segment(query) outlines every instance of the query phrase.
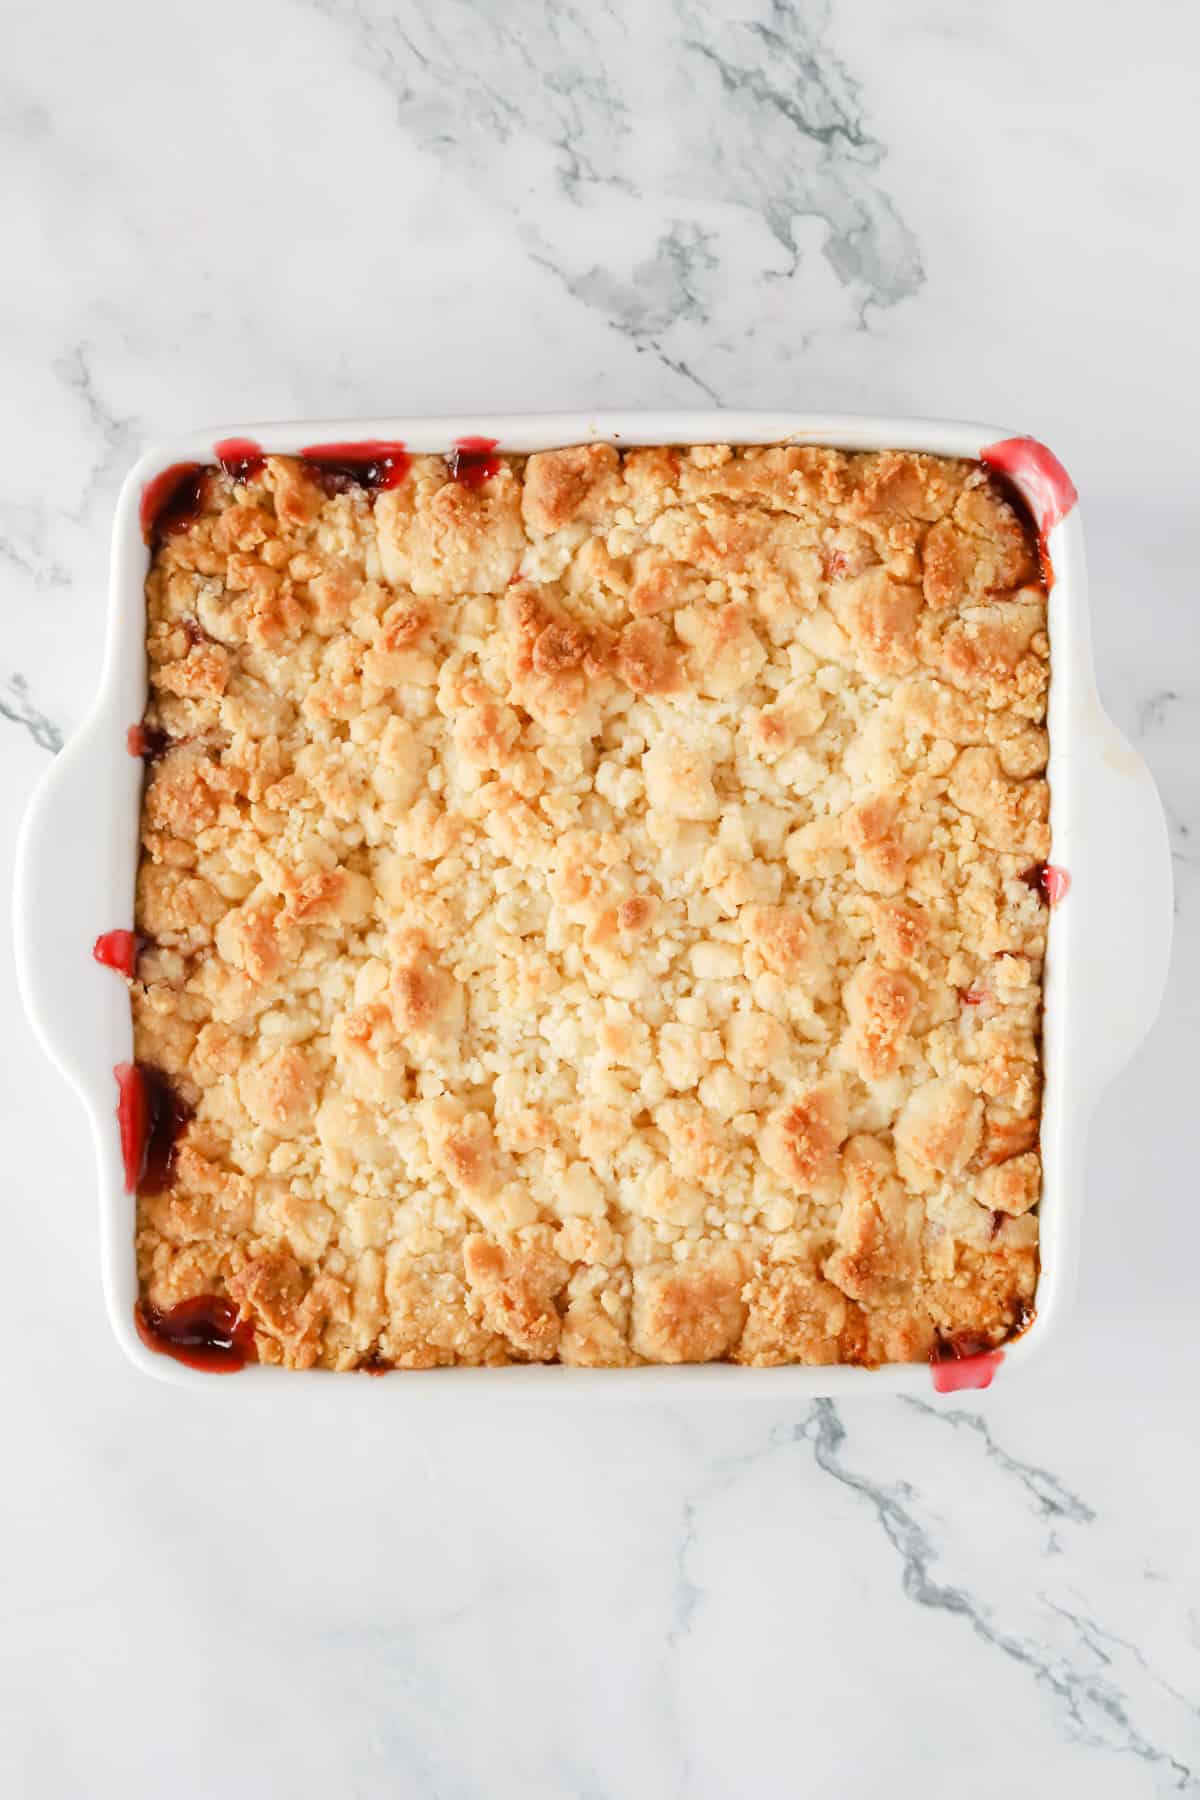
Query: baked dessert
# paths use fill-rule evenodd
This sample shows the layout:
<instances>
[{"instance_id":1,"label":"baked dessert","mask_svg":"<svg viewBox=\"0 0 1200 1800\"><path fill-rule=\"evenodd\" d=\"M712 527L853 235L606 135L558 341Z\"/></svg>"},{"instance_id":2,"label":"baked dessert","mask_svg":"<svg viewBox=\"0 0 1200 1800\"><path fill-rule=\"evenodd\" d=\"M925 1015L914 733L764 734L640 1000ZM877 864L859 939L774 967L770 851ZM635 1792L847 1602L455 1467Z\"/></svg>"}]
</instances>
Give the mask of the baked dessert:
<instances>
[{"instance_id":1,"label":"baked dessert","mask_svg":"<svg viewBox=\"0 0 1200 1800\"><path fill-rule=\"evenodd\" d=\"M981 465L912 453L848 454L807 446L616 449L601 443L512 457L476 441L445 459L374 444L278 458L248 447L182 477L158 512L146 596L151 701L130 746L147 757L131 987L143 1130L137 1240L145 1333L165 1343L239 1331L262 1362L341 1369L546 1361L605 1366L689 1362L869 1364L976 1353L1024 1328L1037 1282L1041 986L1048 856L1046 591L1033 530L1016 502Z\"/></svg>"}]
</instances>

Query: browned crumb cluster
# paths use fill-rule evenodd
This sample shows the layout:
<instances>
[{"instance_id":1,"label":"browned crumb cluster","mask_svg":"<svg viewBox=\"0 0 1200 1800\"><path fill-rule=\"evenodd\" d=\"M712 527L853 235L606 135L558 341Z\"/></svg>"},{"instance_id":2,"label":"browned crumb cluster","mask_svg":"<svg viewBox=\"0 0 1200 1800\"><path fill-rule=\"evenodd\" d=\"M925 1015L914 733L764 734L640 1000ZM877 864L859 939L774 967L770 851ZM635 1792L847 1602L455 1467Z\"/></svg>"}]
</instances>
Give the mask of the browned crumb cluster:
<instances>
[{"instance_id":1,"label":"browned crumb cluster","mask_svg":"<svg viewBox=\"0 0 1200 1800\"><path fill-rule=\"evenodd\" d=\"M147 585L150 720L172 739L145 787L136 925L150 942L132 986L137 1058L164 1071L193 1109L167 1190L138 1201L142 1293L160 1309L202 1292L230 1295L255 1325L259 1358L293 1367L478 1363L877 1363L923 1358L941 1343L998 1343L1027 1317L1037 1276L1040 979L1047 914L1022 872L1048 854L1046 598L1029 529L978 465L913 454L852 454L805 447L616 450L597 444L505 459L477 486L453 479L442 457L417 457L400 485L374 496L280 456L243 483L213 469L196 519L158 544Z\"/></svg>"}]
</instances>

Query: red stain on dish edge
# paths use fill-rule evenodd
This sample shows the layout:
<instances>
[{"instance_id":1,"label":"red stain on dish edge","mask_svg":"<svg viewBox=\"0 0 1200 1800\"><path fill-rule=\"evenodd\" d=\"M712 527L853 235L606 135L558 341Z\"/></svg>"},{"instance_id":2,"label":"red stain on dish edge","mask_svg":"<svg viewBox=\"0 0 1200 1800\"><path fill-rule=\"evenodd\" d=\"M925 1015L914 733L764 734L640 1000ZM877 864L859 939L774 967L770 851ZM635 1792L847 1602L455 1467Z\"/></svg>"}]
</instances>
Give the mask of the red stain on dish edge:
<instances>
[{"instance_id":1,"label":"red stain on dish edge","mask_svg":"<svg viewBox=\"0 0 1200 1800\"><path fill-rule=\"evenodd\" d=\"M1004 1357L1003 1349L992 1346L989 1339L977 1333L965 1330L937 1337L929 1353L932 1383L936 1392L950 1392L966 1389L983 1389L990 1385ZM1031 1304L1014 1298L1012 1319L1005 1343L1012 1343L1021 1338L1034 1322L1035 1310ZM990 1218L990 1235L993 1239L1003 1231L1007 1215L993 1211Z\"/></svg>"},{"instance_id":2,"label":"red stain on dish edge","mask_svg":"<svg viewBox=\"0 0 1200 1800\"><path fill-rule=\"evenodd\" d=\"M412 464L404 443L399 441L365 440L357 442L315 445L302 448L301 455L335 491L353 485L361 486L370 492L396 487L405 479Z\"/></svg>"},{"instance_id":3,"label":"red stain on dish edge","mask_svg":"<svg viewBox=\"0 0 1200 1800\"><path fill-rule=\"evenodd\" d=\"M214 453L220 466L228 476L239 482L247 482L260 472L266 462L262 446L255 441L247 438L230 438L222 440L214 445Z\"/></svg>"},{"instance_id":4,"label":"red stain on dish edge","mask_svg":"<svg viewBox=\"0 0 1200 1800\"><path fill-rule=\"evenodd\" d=\"M240 1319L237 1306L227 1298L208 1294L186 1299L165 1312L139 1300L134 1309L135 1326L143 1345L157 1353L166 1355L190 1367L206 1372L223 1373L237 1372L256 1357L253 1323Z\"/></svg>"},{"instance_id":5,"label":"red stain on dish edge","mask_svg":"<svg viewBox=\"0 0 1200 1800\"><path fill-rule=\"evenodd\" d=\"M988 467L1005 476L1017 486L1030 508L1039 532L1044 539L1055 524L1065 518L1079 500L1077 490L1063 466L1047 447L1031 437L1017 437L998 442L982 449L979 458Z\"/></svg>"},{"instance_id":6,"label":"red stain on dish edge","mask_svg":"<svg viewBox=\"0 0 1200 1800\"><path fill-rule=\"evenodd\" d=\"M178 463L165 468L144 484L139 505L139 517L144 541L149 544L169 531L183 527L195 517L201 504L204 473L202 465L195 463Z\"/></svg>"},{"instance_id":7,"label":"red stain on dish edge","mask_svg":"<svg viewBox=\"0 0 1200 1800\"><path fill-rule=\"evenodd\" d=\"M1067 516L1078 501L1077 490L1063 466L1048 448L1032 438L1022 437L1000 441L980 451L981 461L1009 488L1011 493L1030 514L1037 536L1037 548L1042 582L1048 594L1054 586L1055 576L1048 550L1048 535L1053 526Z\"/></svg>"},{"instance_id":8,"label":"red stain on dish edge","mask_svg":"<svg viewBox=\"0 0 1200 1800\"><path fill-rule=\"evenodd\" d=\"M458 439L446 459L451 479L467 487L476 488L497 473L502 465L500 457L494 454L499 440L483 437L469 436Z\"/></svg>"},{"instance_id":9,"label":"red stain on dish edge","mask_svg":"<svg viewBox=\"0 0 1200 1800\"><path fill-rule=\"evenodd\" d=\"M1045 535L1039 535L1037 545L1039 569L1043 586L1048 596L1055 585L1055 574L1048 550Z\"/></svg>"},{"instance_id":10,"label":"red stain on dish edge","mask_svg":"<svg viewBox=\"0 0 1200 1800\"><path fill-rule=\"evenodd\" d=\"M138 1064L148 1098L149 1112L149 1131L140 1185L142 1193L153 1195L168 1189L173 1183L179 1138L194 1112L162 1072L148 1065Z\"/></svg>"},{"instance_id":11,"label":"red stain on dish edge","mask_svg":"<svg viewBox=\"0 0 1200 1800\"><path fill-rule=\"evenodd\" d=\"M1043 899L1048 906L1053 907L1062 901L1070 888L1070 876L1066 869L1041 861L1022 872L1020 879Z\"/></svg>"},{"instance_id":12,"label":"red stain on dish edge","mask_svg":"<svg viewBox=\"0 0 1200 1800\"><path fill-rule=\"evenodd\" d=\"M985 1389L990 1385L1003 1358L1002 1351L992 1350L979 1354L943 1360L931 1359L931 1375L935 1392L946 1393L969 1389Z\"/></svg>"},{"instance_id":13,"label":"red stain on dish edge","mask_svg":"<svg viewBox=\"0 0 1200 1800\"><path fill-rule=\"evenodd\" d=\"M114 1073L118 1086L118 1102L116 1111L119 1127L126 1193L134 1193L143 1168L149 1133L149 1103L141 1073L134 1064L123 1063L115 1066Z\"/></svg>"},{"instance_id":14,"label":"red stain on dish edge","mask_svg":"<svg viewBox=\"0 0 1200 1800\"><path fill-rule=\"evenodd\" d=\"M144 946L144 940L131 930L114 929L97 937L92 950L93 959L99 964L130 978L134 975L138 955Z\"/></svg>"},{"instance_id":15,"label":"red stain on dish edge","mask_svg":"<svg viewBox=\"0 0 1200 1800\"><path fill-rule=\"evenodd\" d=\"M173 741L163 729L140 723L128 728L126 735L126 747L131 756L152 763L160 759L171 746Z\"/></svg>"},{"instance_id":16,"label":"red stain on dish edge","mask_svg":"<svg viewBox=\"0 0 1200 1800\"><path fill-rule=\"evenodd\" d=\"M117 1115L127 1193L157 1194L170 1187L173 1181L178 1139L193 1112L162 1072L146 1064L122 1063L113 1068L118 1086Z\"/></svg>"},{"instance_id":17,"label":"red stain on dish edge","mask_svg":"<svg viewBox=\"0 0 1200 1800\"><path fill-rule=\"evenodd\" d=\"M1047 864L1044 870L1042 884L1048 905L1053 908L1066 896L1070 885L1070 876L1066 870L1056 866Z\"/></svg>"}]
</instances>

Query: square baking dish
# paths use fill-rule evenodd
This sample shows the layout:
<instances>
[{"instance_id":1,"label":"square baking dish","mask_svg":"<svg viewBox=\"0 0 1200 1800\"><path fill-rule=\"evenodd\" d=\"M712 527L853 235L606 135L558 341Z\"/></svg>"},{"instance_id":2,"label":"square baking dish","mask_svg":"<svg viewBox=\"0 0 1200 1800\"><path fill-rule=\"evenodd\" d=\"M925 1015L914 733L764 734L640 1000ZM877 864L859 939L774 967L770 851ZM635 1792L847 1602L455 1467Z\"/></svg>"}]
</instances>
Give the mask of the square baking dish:
<instances>
[{"instance_id":1,"label":"square baking dish","mask_svg":"<svg viewBox=\"0 0 1200 1800\"><path fill-rule=\"evenodd\" d=\"M143 766L126 752L126 729L142 717L147 695L144 588L149 558L138 511L146 484L174 465L212 462L216 442L249 439L269 453L297 454L310 443L402 442L412 453L447 453L462 438L483 436L516 454L599 440L616 446L805 443L845 450L911 450L972 459L1003 446L990 460L1018 486L1038 525L1054 576L1049 608L1051 675L1048 716L1053 864L1069 873L1070 891L1050 917L1044 989L1041 1244L1035 1321L1002 1355L1017 1367L1046 1346L1062 1318L1077 1257L1086 1127L1096 1097L1135 1051L1156 1015L1166 981L1172 923L1171 865L1162 809L1150 773L1098 704L1092 665L1082 527L1069 482L1051 491L1058 463L1033 441L987 425L861 416L712 411L368 420L232 426L155 445L130 471L118 501L113 538L108 627L99 695L88 717L45 774L31 799L18 844L14 914L18 977L28 1016L46 1052L80 1096L90 1119L98 1167L103 1281L112 1328L131 1359L149 1374L190 1386L209 1377L144 1347L136 1331L135 1199L125 1191L115 1108L114 1066L132 1058L131 1011L125 991L89 954L97 932L132 918ZM927 1392L931 1376L925 1364L741 1368L719 1363L612 1370L543 1365L404 1372L400 1387L488 1383L511 1396L514 1384L605 1383L661 1399L723 1388L792 1397L874 1391ZM272 1367L249 1365L241 1377L255 1385L276 1377Z\"/></svg>"}]
</instances>

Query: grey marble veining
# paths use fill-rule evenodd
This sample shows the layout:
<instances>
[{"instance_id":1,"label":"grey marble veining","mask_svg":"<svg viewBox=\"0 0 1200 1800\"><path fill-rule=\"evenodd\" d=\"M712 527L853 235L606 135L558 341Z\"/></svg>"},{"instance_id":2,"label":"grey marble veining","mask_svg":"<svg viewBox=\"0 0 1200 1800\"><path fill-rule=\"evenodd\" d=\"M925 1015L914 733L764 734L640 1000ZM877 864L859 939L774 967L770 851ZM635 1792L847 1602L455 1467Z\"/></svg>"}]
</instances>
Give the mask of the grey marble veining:
<instances>
[{"instance_id":1,"label":"grey marble veining","mask_svg":"<svg viewBox=\"0 0 1200 1800\"><path fill-rule=\"evenodd\" d=\"M42 715L32 703L26 678L18 672L9 677L0 693L0 719L25 729L38 747L55 755L63 746L63 735L58 726Z\"/></svg>"},{"instance_id":2,"label":"grey marble veining","mask_svg":"<svg viewBox=\"0 0 1200 1800\"><path fill-rule=\"evenodd\" d=\"M1009 1800L1014 1788L1115 1800L1200 1792L1200 1576L1194 1274L1200 1243L1190 1125L1200 1028L1200 743L1194 433L1184 391L1200 252L1187 226L1197 142L1188 86L1200 25L1166 0L1141 8L1135 57L1124 15L1064 6L693 0L502 5L499 0L211 0L201 14L159 13L116 0L102 11L17 9L0 94L11 270L0 353L9 429L0 443L0 563L7 627L0 657L0 791L7 859L30 785L81 719L96 687L112 502L126 467L150 436L236 419L603 405L773 405L990 417L1053 443L1084 494L1098 675L1105 702L1154 768L1170 817L1178 887L1176 964L1161 1026L1097 1114L1076 1319L1042 1369L948 1401L630 1409L615 1395L575 1415L387 1406L388 1383L336 1385L313 1401L191 1401L124 1369L100 1312L86 1126L20 1021L10 959L0 962L7 1041L0 1111L6 1131L9 1476L0 1505L14 1553L0 1639L0 1785L25 1800L192 1795L320 1794L714 1799L745 1792L854 1800L883 1792Z\"/></svg>"},{"instance_id":3,"label":"grey marble veining","mask_svg":"<svg viewBox=\"0 0 1200 1800\"><path fill-rule=\"evenodd\" d=\"M829 42L829 7L765 0L738 12L679 0L657 7L563 4L519 16L492 0L445 0L398 9L381 0L308 0L351 44L356 63L385 89L400 131L498 206L508 207L524 176L530 191L516 221L517 241L578 300L707 400L729 401L724 352L746 326L745 286L762 282L802 308L814 260L831 271L843 295L838 310L847 324L866 328L869 308L894 306L918 291L925 277L917 244L880 179L883 145L870 133L857 87ZM729 257L741 262L736 283L729 280Z\"/></svg>"},{"instance_id":4,"label":"grey marble veining","mask_svg":"<svg viewBox=\"0 0 1200 1800\"><path fill-rule=\"evenodd\" d=\"M854 1497L857 1513L870 1519L895 1555L895 1588L909 1605L941 1615L1016 1666L1030 1683L1047 1693L1069 1741L1143 1762L1167 1784L1163 1791L1200 1792L1196 1747L1200 1740L1200 1695L1175 1684L1136 1644L1092 1615L1096 1603L1083 1588L1098 1565L1127 1559L1128 1548L1107 1532L1095 1509L1046 1469L1015 1457L996 1441L986 1419L973 1410L907 1401L897 1408L920 1415L920 1427L899 1446L898 1461L878 1470L879 1444L830 1400L817 1400L800 1421L775 1428L763 1442L713 1465L705 1485L685 1503L670 1641L677 1644L696 1629L709 1595L690 1572L710 1508L759 1474L766 1458L776 1466L799 1456ZM954 1476L966 1508L948 1518L931 1471L938 1468L936 1436L953 1435ZM998 1563L1038 1570L1035 1580L997 1581ZM971 1509L1002 1552L997 1558L973 1531ZM786 1577L778 1597L787 1612Z\"/></svg>"}]
</instances>

